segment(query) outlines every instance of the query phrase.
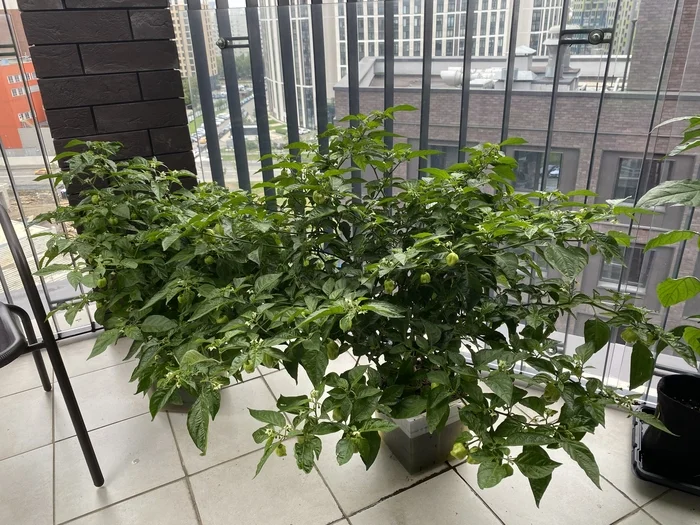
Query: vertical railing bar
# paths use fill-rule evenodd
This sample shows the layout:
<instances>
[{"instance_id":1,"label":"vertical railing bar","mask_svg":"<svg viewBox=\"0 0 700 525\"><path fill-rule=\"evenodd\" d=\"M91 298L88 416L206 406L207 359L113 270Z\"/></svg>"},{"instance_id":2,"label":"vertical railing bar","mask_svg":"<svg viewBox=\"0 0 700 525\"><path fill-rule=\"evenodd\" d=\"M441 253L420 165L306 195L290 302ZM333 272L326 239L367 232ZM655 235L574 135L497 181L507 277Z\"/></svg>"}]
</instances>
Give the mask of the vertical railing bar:
<instances>
[{"instance_id":1,"label":"vertical railing bar","mask_svg":"<svg viewBox=\"0 0 700 525\"><path fill-rule=\"evenodd\" d=\"M211 86L206 48L206 40L204 28L204 15L201 0L187 0L188 15L190 22L190 27L197 82L199 90L203 121L207 143L207 149L213 181L221 186L225 185L223 166L220 149L217 125L215 121L216 117Z\"/></svg>"},{"instance_id":2,"label":"vertical railing bar","mask_svg":"<svg viewBox=\"0 0 700 525\"><path fill-rule=\"evenodd\" d=\"M546 187L548 160L550 155L556 114L556 105L558 93L560 72L563 59L566 51L562 52L562 47L569 44L562 43L562 34L566 29L569 0L563 0L562 9L559 38L557 46L552 89L548 119L548 124L544 152L543 164L541 172L540 191L544 191Z\"/></svg>"},{"instance_id":3,"label":"vertical railing bar","mask_svg":"<svg viewBox=\"0 0 700 525\"><path fill-rule=\"evenodd\" d=\"M346 35L348 59L348 92L349 114L352 115L360 114L359 75L358 27L357 16L357 0L347 0L346 5ZM353 193L359 197L362 195L362 183L352 183ZM356 121L350 121L350 126L356 126ZM354 171L353 178L362 175Z\"/></svg>"},{"instance_id":4,"label":"vertical railing bar","mask_svg":"<svg viewBox=\"0 0 700 525\"><path fill-rule=\"evenodd\" d=\"M594 131L592 141L592 146L586 184L586 189L590 190L592 176L598 137L602 112L607 86L607 82L609 74L610 65L616 32L618 18L622 1L617 1L613 20L611 40L608 51L606 65L604 71L600 100L597 110ZM588 203L588 196L584 196L584 203Z\"/></svg>"},{"instance_id":5,"label":"vertical railing bar","mask_svg":"<svg viewBox=\"0 0 700 525\"><path fill-rule=\"evenodd\" d=\"M311 24L313 44L314 72L316 107L316 114L318 142L321 153L328 153L328 138L321 135L328 129L328 105L326 88L326 67L325 46L323 22L323 11L322 0L311 0Z\"/></svg>"},{"instance_id":6,"label":"vertical railing bar","mask_svg":"<svg viewBox=\"0 0 700 525\"><path fill-rule=\"evenodd\" d=\"M509 45L507 64L505 85L504 104L501 132L501 141L505 140L508 134L510 113L514 79L514 70L515 56L517 44L517 31L519 19L520 0L513 0L511 22L510 26ZM564 4L568 4L568 0L564 0ZM566 16L562 15L563 19Z\"/></svg>"},{"instance_id":7,"label":"vertical railing bar","mask_svg":"<svg viewBox=\"0 0 700 525\"><path fill-rule=\"evenodd\" d=\"M221 51L231 127L230 131L233 144L237 175L239 188L247 191L251 191L244 127L240 101L238 75L235 60L235 49L227 47L223 47ZM216 0L218 33L224 46L226 39L232 37L229 8L229 0Z\"/></svg>"},{"instance_id":8,"label":"vertical railing bar","mask_svg":"<svg viewBox=\"0 0 700 525\"><path fill-rule=\"evenodd\" d=\"M426 151L429 147L430 104L431 92L432 68L434 4L433 0L424 0L424 6L423 50L422 75L419 143L419 149ZM426 168L428 164L428 159L422 155L419 159L419 170L418 177L420 178L422 174L420 170Z\"/></svg>"},{"instance_id":9,"label":"vertical railing bar","mask_svg":"<svg viewBox=\"0 0 700 525\"><path fill-rule=\"evenodd\" d=\"M395 70L394 41L395 41L394 26L393 0L380 0L384 2L384 105L385 110L394 106ZM394 126L394 119L386 119L384 123L384 129L388 132L393 134ZM385 136L384 141L387 148L391 149L394 145L394 136ZM393 193L393 186L390 185L385 188L385 195L390 197ZM391 173L387 172L385 176L392 177Z\"/></svg>"},{"instance_id":10,"label":"vertical railing bar","mask_svg":"<svg viewBox=\"0 0 700 525\"><path fill-rule=\"evenodd\" d=\"M645 164L651 140L651 134L653 130L660 96L663 82L663 78L673 37L675 23L677 16L680 0L675 0L673 12L666 41L655 93L655 98L651 114L642 162L642 170L636 186L633 199L633 203L637 203L642 180L645 175ZM617 291L621 291L623 281L627 278L628 274L624 266L618 282ZM608 357L607 352L603 372L603 382L605 382L607 373ZM633 228L633 221L630 221L627 234L631 235ZM632 248L625 248L623 252L623 261L626 260L627 252Z\"/></svg>"},{"instance_id":11,"label":"vertical railing bar","mask_svg":"<svg viewBox=\"0 0 700 525\"><path fill-rule=\"evenodd\" d=\"M7 282L5 277L4 272L0 266L0 285L1 285L6 298L8 304L14 304L14 302Z\"/></svg>"},{"instance_id":12,"label":"vertical railing bar","mask_svg":"<svg viewBox=\"0 0 700 525\"><path fill-rule=\"evenodd\" d=\"M269 156L272 152L267 106L264 63L258 6L258 0L246 0L246 18L249 40L251 71L256 119L260 154L262 158L261 163L263 181L268 181L274 177L274 170L268 169L272 164L272 160ZM273 188L264 188L266 197L273 197L275 193Z\"/></svg>"},{"instance_id":13,"label":"vertical railing bar","mask_svg":"<svg viewBox=\"0 0 700 525\"><path fill-rule=\"evenodd\" d=\"M288 140L290 144L292 143L299 142L299 131L296 82L294 68L294 56L291 27L290 4L290 0L278 0L277 12L278 14L278 24L280 43L281 61L285 107ZM299 150L291 150L290 153L296 155Z\"/></svg>"},{"instance_id":14,"label":"vertical railing bar","mask_svg":"<svg viewBox=\"0 0 700 525\"><path fill-rule=\"evenodd\" d=\"M11 17L7 15L8 11L6 1L2 0L3 10L5 14L12 46L14 50L14 55L17 60L21 78L34 124L34 128L42 156L42 160L47 173L51 172L50 163L48 159L48 154L38 123L36 107L32 98L30 88L26 76L26 71L24 67L24 63L17 51L17 35ZM51 191L55 206L59 208L60 202L54 184L49 181L49 186ZM41 276L40 281L44 289L45 293L49 298L50 294L46 288L45 280ZM91 326L93 323L93 318L87 306L85 307ZM56 319L52 316L52 321L58 334L60 331ZM71 253L71 262L74 268L76 268L76 261ZM67 231L66 226L62 221L61 227L65 235ZM79 282L80 292L85 293L82 283ZM29 235L29 242L35 250L33 241ZM9 164L8 166L8 175L9 173Z\"/></svg>"},{"instance_id":15,"label":"vertical railing bar","mask_svg":"<svg viewBox=\"0 0 700 525\"><path fill-rule=\"evenodd\" d=\"M473 18L475 14L477 0L466 0L467 3L465 13L466 18L464 56L462 71L463 76L462 81L461 104L460 127L458 149L458 163L464 162L466 156L463 150L466 147L467 139L469 108L471 59L474 33L473 28Z\"/></svg>"}]
</instances>

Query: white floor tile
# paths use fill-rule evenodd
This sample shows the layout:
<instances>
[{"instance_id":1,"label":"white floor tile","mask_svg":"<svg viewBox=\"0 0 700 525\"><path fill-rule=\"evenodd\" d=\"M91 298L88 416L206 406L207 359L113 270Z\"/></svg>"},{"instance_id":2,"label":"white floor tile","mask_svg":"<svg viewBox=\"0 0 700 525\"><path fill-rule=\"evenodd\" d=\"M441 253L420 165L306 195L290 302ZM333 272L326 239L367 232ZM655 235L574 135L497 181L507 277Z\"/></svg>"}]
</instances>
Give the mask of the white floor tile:
<instances>
[{"instance_id":1,"label":"white floor tile","mask_svg":"<svg viewBox=\"0 0 700 525\"><path fill-rule=\"evenodd\" d=\"M639 479L633 472L631 464L631 441L632 421L626 414L618 410L608 409L606 413L606 427L598 427L595 433L585 438L586 443L596 458L601 474L609 481L636 503L641 506L662 493L665 488Z\"/></svg>"},{"instance_id":2,"label":"white floor tile","mask_svg":"<svg viewBox=\"0 0 700 525\"><path fill-rule=\"evenodd\" d=\"M124 420L148 412L149 399L141 394L134 395L137 384L129 382L135 363L128 362L119 365L71 378L71 382L88 430L94 429ZM56 383L55 422L55 439L60 440L75 435L64 401Z\"/></svg>"},{"instance_id":3,"label":"white floor tile","mask_svg":"<svg viewBox=\"0 0 700 525\"><path fill-rule=\"evenodd\" d=\"M70 525L136 525L140 524L149 525L196 525L197 521L191 498L185 481L183 480L144 494L70 522Z\"/></svg>"},{"instance_id":4,"label":"white floor tile","mask_svg":"<svg viewBox=\"0 0 700 525\"><path fill-rule=\"evenodd\" d=\"M105 485L100 488L94 487L76 437L56 443L56 522L60 523L125 499L145 491L173 481L184 475L167 417L163 414L151 421L150 415L145 415L93 431L90 435L105 478Z\"/></svg>"},{"instance_id":5,"label":"white floor tile","mask_svg":"<svg viewBox=\"0 0 700 525\"><path fill-rule=\"evenodd\" d=\"M19 357L7 366L0 368L0 397L43 386L42 385L35 364L32 354L28 354ZM53 371L45 350L42 354L50 380L53 376Z\"/></svg>"},{"instance_id":6,"label":"white floor tile","mask_svg":"<svg viewBox=\"0 0 700 525\"><path fill-rule=\"evenodd\" d=\"M0 523L10 525L53 525L53 492L52 488L53 474L53 451L50 445L0 462Z\"/></svg>"},{"instance_id":7,"label":"white floor tile","mask_svg":"<svg viewBox=\"0 0 700 525\"><path fill-rule=\"evenodd\" d=\"M633 514L616 523L615 525L658 525L658 523L643 511L641 510Z\"/></svg>"},{"instance_id":8,"label":"white floor tile","mask_svg":"<svg viewBox=\"0 0 700 525\"><path fill-rule=\"evenodd\" d=\"M644 510L661 523L665 525L700 525L700 497L676 491L671 491L655 501L644 507Z\"/></svg>"},{"instance_id":9,"label":"white floor tile","mask_svg":"<svg viewBox=\"0 0 700 525\"><path fill-rule=\"evenodd\" d=\"M215 420L210 422L207 454L203 456L193 443L186 426L187 414L169 413L187 472L191 474L260 448L262 446L255 443L251 436L254 431L264 425L250 416L248 408L271 410L276 410L275 400L262 379L258 378L221 390L221 407Z\"/></svg>"},{"instance_id":10,"label":"white floor tile","mask_svg":"<svg viewBox=\"0 0 700 525\"><path fill-rule=\"evenodd\" d=\"M42 387L0 398L0 452L0 460L39 447L50 444L52 439L52 403L53 393L44 391Z\"/></svg>"},{"instance_id":11,"label":"white floor tile","mask_svg":"<svg viewBox=\"0 0 700 525\"><path fill-rule=\"evenodd\" d=\"M80 375L123 363L124 358L127 354L133 340L126 338L120 339L116 344L109 347L101 354L91 359L88 359L95 341L94 337L79 340L74 342L70 338L60 345L61 354L70 377Z\"/></svg>"},{"instance_id":12,"label":"white floor tile","mask_svg":"<svg viewBox=\"0 0 700 525\"><path fill-rule=\"evenodd\" d=\"M291 396L308 395L313 389L313 385L300 364L298 371L298 384L287 372L265 375L265 378L274 394L279 397L279 395ZM354 367L356 361L348 353L344 353L335 360L329 362L327 369L327 373L332 372L341 373Z\"/></svg>"},{"instance_id":13,"label":"white floor tile","mask_svg":"<svg viewBox=\"0 0 700 525\"><path fill-rule=\"evenodd\" d=\"M499 516L506 525L518 525L534 523L538 525L559 525L563 523L570 525L608 525L634 510L636 506L605 480L600 481L602 490L598 489L578 466L561 450L547 451L554 460L563 464L554 471L552 480L541 501L539 510L536 506L526 478L517 469L514 475L505 479L495 487L484 490L478 489L477 478L478 465L464 464L456 468L480 496Z\"/></svg>"},{"instance_id":14,"label":"white floor tile","mask_svg":"<svg viewBox=\"0 0 700 525\"><path fill-rule=\"evenodd\" d=\"M259 475L253 478L261 454L254 453L237 460L232 461L195 475L190 478L197 505L204 525L214 525L238 523L248 525L324 525L342 518L342 514L316 471L306 474L299 470L291 455L285 458L271 457Z\"/></svg>"},{"instance_id":15,"label":"white floor tile","mask_svg":"<svg viewBox=\"0 0 700 525\"><path fill-rule=\"evenodd\" d=\"M375 463L367 470L359 455L355 454L350 462L342 466L338 465L335 454L335 447L342 434L337 433L322 437L323 443L323 450L317 464L321 473L346 514L351 514L401 489L412 485L418 481L448 467L444 464L416 475L410 475L392 454L387 446L383 443Z\"/></svg>"},{"instance_id":16,"label":"white floor tile","mask_svg":"<svg viewBox=\"0 0 700 525\"><path fill-rule=\"evenodd\" d=\"M386 500L349 518L353 525L421 525L433 523L444 525L499 525L499 521L491 512L474 494L458 475L451 470Z\"/></svg>"}]
</instances>

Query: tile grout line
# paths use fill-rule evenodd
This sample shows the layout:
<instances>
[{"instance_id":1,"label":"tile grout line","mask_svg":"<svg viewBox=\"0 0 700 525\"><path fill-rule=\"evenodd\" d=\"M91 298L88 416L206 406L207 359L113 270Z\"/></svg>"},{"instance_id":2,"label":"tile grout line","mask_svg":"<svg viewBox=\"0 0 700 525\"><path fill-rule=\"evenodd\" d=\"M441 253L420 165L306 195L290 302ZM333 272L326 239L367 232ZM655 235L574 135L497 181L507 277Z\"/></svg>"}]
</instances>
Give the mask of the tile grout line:
<instances>
[{"instance_id":1,"label":"tile grout line","mask_svg":"<svg viewBox=\"0 0 700 525\"><path fill-rule=\"evenodd\" d=\"M612 522L608 525L618 525L624 522L626 519L641 513L641 514L645 514L643 510L641 508L637 508L635 509Z\"/></svg>"},{"instance_id":2,"label":"tile grout line","mask_svg":"<svg viewBox=\"0 0 700 525\"><path fill-rule=\"evenodd\" d=\"M640 505L636 502L628 495L621 489L617 487L614 483L602 474L600 474L600 477L613 487L616 490L637 507L637 509L641 509L643 505Z\"/></svg>"},{"instance_id":3,"label":"tile grout line","mask_svg":"<svg viewBox=\"0 0 700 525\"><path fill-rule=\"evenodd\" d=\"M112 422L93 428L88 428L89 433L114 425L144 416L150 413L146 411L141 413L134 415ZM70 439L76 438L77 436L76 434L72 434L72 435L56 440L55 443L61 443Z\"/></svg>"},{"instance_id":4,"label":"tile grout line","mask_svg":"<svg viewBox=\"0 0 700 525\"><path fill-rule=\"evenodd\" d=\"M202 520L189 478L189 474L184 462L184 459L182 454L180 448L169 413L166 412L166 415L176 447L181 466L185 475L185 481L193 508L194 510L198 525L202 525Z\"/></svg>"},{"instance_id":5,"label":"tile grout line","mask_svg":"<svg viewBox=\"0 0 700 525\"><path fill-rule=\"evenodd\" d=\"M449 465L442 470L437 471L430 475L420 479L408 486L399 489L390 494L382 497L373 503L348 514L348 521L351 521L351 518L392 498L411 489L450 471Z\"/></svg>"},{"instance_id":6,"label":"tile grout line","mask_svg":"<svg viewBox=\"0 0 700 525\"><path fill-rule=\"evenodd\" d=\"M644 509L640 509L640 512L648 517L655 523L659 525L664 525L652 515Z\"/></svg>"},{"instance_id":7,"label":"tile grout line","mask_svg":"<svg viewBox=\"0 0 700 525\"><path fill-rule=\"evenodd\" d=\"M649 505L654 502L660 499L664 496L672 491L674 489L668 488L667 489L657 496L653 498L648 501L643 505L640 508L644 509Z\"/></svg>"},{"instance_id":8,"label":"tile grout line","mask_svg":"<svg viewBox=\"0 0 700 525\"><path fill-rule=\"evenodd\" d=\"M151 488L144 491L114 502L104 506L74 517L66 521L61 522L55 525L65 525L76 521L88 516L98 513L102 511L116 506L131 500L163 488L177 483L184 480L186 476L184 476L168 482Z\"/></svg>"},{"instance_id":9,"label":"tile grout line","mask_svg":"<svg viewBox=\"0 0 700 525\"><path fill-rule=\"evenodd\" d=\"M459 472L457 469L448 463L449 466L462 481L466 484L469 489L478 499L492 514L502 525L506 525L499 515L491 508L476 491Z\"/></svg>"}]
</instances>

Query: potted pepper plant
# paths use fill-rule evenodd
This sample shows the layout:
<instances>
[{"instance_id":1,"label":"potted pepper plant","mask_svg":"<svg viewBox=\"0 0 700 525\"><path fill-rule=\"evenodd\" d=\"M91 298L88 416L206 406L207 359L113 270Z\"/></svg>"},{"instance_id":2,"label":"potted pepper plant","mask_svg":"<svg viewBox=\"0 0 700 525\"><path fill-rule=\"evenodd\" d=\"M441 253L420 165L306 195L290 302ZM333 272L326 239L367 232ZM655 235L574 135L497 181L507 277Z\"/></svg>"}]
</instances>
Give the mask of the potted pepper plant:
<instances>
[{"instance_id":1,"label":"potted pepper plant","mask_svg":"<svg viewBox=\"0 0 700 525\"><path fill-rule=\"evenodd\" d=\"M643 379L652 376L655 345L660 341L673 350L693 353L686 341L649 323L647 312L623 294L585 294L575 282L595 252L607 259L619 258L630 237L598 231L594 224L638 211L618 203L588 204L581 201L590 191L517 193L512 186L516 164L500 147L524 142L519 139L467 149L468 161L445 169L425 168L415 181L402 175L409 160L430 155L399 141L391 148L385 147L383 123L408 106L343 118L350 125L329 128L327 150L315 144L289 144L290 154L273 158L274 177L258 186L271 194L232 192L204 184L190 191L177 185L181 173L162 172L158 162L139 159L115 163L108 159L108 145L88 144L88 152L71 154L69 171L60 175L66 185L77 179L88 185L79 204L38 218L75 224L76 232L56 234L40 272L66 271L59 258L71 255L80 260L71 280L96 285L79 304L96 301L106 330L97 340L94 355L121 336L133 337L138 391L154 388L150 406L154 415L184 390L195 399L188 416L188 429L197 447L206 452L208 425L219 409L221 387L256 367L282 368L296 379L303 368L314 387L308 395L278 398L276 411L251 409L251 415L264 424L252 437L264 448L258 472L272 454L285 455L291 442L298 467L309 473L322 450L321 435L337 434L334 454L342 465L358 453L368 468L378 455L382 435L411 469L445 459L447 452L478 465L478 484L490 488L518 470L527 477L538 504L558 465L546 451L562 447L597 485L599 470L583 438L604 422L606 405L633 411L633 400L586 373L586 362L608 343L612 326L635 336L641 360L633 360L632 376ZM564 316L584 308L589 314L582 343L573 355L555 353L554 331L562 328ZM346 352L356 364L342 373L328 372L328 363ZM415 418L421 418L428 433L439 437L415 447ZM642 415L651 425L666 428L650 414Z\"/></svg>"}]
</instances>

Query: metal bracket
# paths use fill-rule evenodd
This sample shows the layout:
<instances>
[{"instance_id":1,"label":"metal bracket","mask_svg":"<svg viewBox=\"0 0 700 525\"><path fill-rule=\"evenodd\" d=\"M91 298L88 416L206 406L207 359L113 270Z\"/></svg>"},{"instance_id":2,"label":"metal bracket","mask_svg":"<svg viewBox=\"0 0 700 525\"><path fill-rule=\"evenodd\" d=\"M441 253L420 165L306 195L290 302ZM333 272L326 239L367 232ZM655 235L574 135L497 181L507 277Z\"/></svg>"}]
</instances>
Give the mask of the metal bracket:
<instances>
[{"instance_id":1,"label":"metal bracket","mask_svg":"<svg viewBox=\"0 0 700 525\"><path fill-rule=\"evenodd\" d=\"M594 45L607 44L611 44L613 40L613 28L607 28L600 29L596 28L590 29L584 28L579 28L575 29L566 29L560 33L559 45L586 44Z\"/></svg>"},{"instance_id":2,"label":"metal bracket","mask_svg":"<svg viewBox=\"0 0 700 525\"><path fill-rule=\"evenodd\" d=\"M241 48L248 48L249 46L248 39L247 35L242 37L219 38L216 42L216 44L221 50L229 48L234 48L232 49ZM238 42L244 42L242 43L236 43Z\"/></svg>"}]
</instances>

